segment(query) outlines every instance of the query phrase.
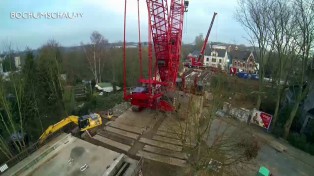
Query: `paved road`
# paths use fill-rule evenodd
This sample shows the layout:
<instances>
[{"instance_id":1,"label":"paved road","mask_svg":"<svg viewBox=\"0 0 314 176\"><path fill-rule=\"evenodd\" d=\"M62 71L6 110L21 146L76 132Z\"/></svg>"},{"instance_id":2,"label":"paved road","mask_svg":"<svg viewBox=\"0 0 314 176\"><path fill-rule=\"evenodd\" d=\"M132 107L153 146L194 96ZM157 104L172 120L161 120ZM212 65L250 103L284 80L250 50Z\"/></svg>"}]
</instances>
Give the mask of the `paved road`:
<instances>
[{"instance_id":1,"label":"paved road","mask_svg":"<svg viewBox=\"0 0 314 176\"><path fill-rule=\"evenodd\" d=\"M313 175L314 171L313 167L292 156L287 153L282 153L277 151L271 147L267 145L263 145L261 149L257 158L257 164L267 166L265 167L269 168L274 175L293 176L308 176Z\"/></svg>"},{"instance_id":2,"label":"paved road","mask_svg":"<svg viewBox=\"0 0 314 176\"><path fill-rule=\"evenodd\" d=\"M308 154L300 150L295 148L285 141L275 138L269 134L266 133L259 129L260 128L249 127L251 132L260 139L261 143L261 149L258 154L257 158L252 161L253 166L249 167L248 170L247 175L255 175L260 166L265 166L270 169L274 176L309 176L314 175L314 156ZM213 124L211 130L217 128L220 130L224 128L233 129L238 127L243 128L243 123L234 120L226 119L221 120L217 119ZM273 145L277 146L279 145L285 148L287 150L284 152L278 152Z\"/></svg>"}]
</instances>

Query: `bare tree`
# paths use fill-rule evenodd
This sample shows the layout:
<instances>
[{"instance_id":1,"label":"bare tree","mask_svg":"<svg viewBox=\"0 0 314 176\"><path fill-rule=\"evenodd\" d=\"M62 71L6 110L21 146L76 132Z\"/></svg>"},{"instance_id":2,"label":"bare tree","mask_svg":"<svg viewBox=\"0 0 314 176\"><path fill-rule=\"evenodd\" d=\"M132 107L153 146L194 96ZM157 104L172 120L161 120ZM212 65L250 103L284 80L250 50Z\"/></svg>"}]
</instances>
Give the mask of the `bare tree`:
<instances>
[{"instance_id":1,"label":"bare tree","mask_svg":"<svg viewBox=\"0 0 314 176\"><path fill-rule=\"evenodd\" d=\"M24 118L23 114L21 110L21 104L23 92L22 90L23 84L23 80L19 78L19 74L12 71L9 76L9 82L3 79L0 79L0 108L1 110L0 115L1 121L7 135L11 137L12 135L19 136L19 132L24 135ZM7 58L13 60L15 53L13 46L11 42L7 41L3 43L3 50ZM24 139L20 140L19 139L15 140L11 139L12 143L18 152L25 147ZM8 85L12 85L12 89L8 92ZM8 99L8 95L12 95L14 100ZM4 148L5 150L5 142L3 141L1 143ZM17 112L14 112L14 106L18 107L17 108ZM10 63L10 68L14 67L12 62L12 66ZM13 119L18 119L18 122L17 122ZM1 136L1 141L3 139ZM6 150L1 151L6 152ZM10 152L9 155L10 157Z\"/></svg>"},{"instance_id":2,"label":"bare tree","mask_svg":"<svg viewBox=\"0 0 314 176\"><path fill-rule=\"evenodd\" d=\"M307 94L307 90L304 86L306 79L305 75L307 70L311 55L310 54L310 50L313 46L314 34L314 4L312 0L295 0L293 3L294 10L293 17L293 22L296 27L296 34L294 38L295 43L296 41L298 53L301 53L297 56L300 61L300 66L297 71L299 72L296 80L297 80L298 89L295 97L296 97L295 101L292 107L291 112L284 126L284 138L288 139L290 128L295 117L300 104L302 100Z\"/></svg>"},{"instance_id":3,"label":"bare tree","mask_svg":"<svg viewBox=\"0 0 314 176\"><path fill-rule=\"evenodd\" d=\"M204 43L204 37L202 33L199 34L199 35L195 37L194 43L195 43L196 50L200 50L199 51L201 50Z\"/></svg>"},{"instance_id":4,"label":"bare tree","mask_svg":"<svg viewBox=\"0 0 314 176\"><path fill-rule=\"evenodd\" d=\"M286 66L288 62L290 57L292 56L291 49L293 50L295 44L290 40L293 40L293 36L295 27L292 23L292 19L291 2L282 0L272 0L269 5L270 11L267 16L269 21L268 25L269 35L269 42L271 43L271 47L269 53L274 53L274 56L278 61L277 67L274 68L275 75L274 76L274 82L276 86L276 104L274 116L272 120L272 127L274 127L276 123L279 111L281 99L282 94L287 83L287 77L289 72ZM271 62L275 62L272 59ZM282 80L286 80L283 82L282 84Z\"/></svg>"},{"instance_id":5,"label":"bare tree","mask_svg":"<svg viewBox=\"0 0 314 176\"><path fill-rule=\"evenodd\" d=\"M264 74L264 70L265 58L269 44L268 38L269 34L268 27L268 19L267 17L271 10L269 9L270 0L239 0L239 8L236 14L236 18L244 27L247 31L250 37L250 41L254 47L257 43L258 48L254 50L256 50L258 54L259 66L260 64L259 73L259 91L257 99L256 107L259 109L261 102L261 95L263 91Z\"/></svg>"},{"instance_id":6,"label":"bare tree","mask_svg":"<svg viewBox=\"0 0 314 176\"><path fill-rule=\"evenodd\" d=\"M258 144L251 134L251 132L247 132L244 127L234 127L216 116L217 111L222 108L224 102L228 97L224 95L222 87L225 86L223 79L227 79L222 76L215 76L215 81L211 81L210 91L210 100L203 97L190 94L177 95L177 113L173 115L182 120L168 120L166 124L168 130L177 135L181 142L185 152L190 156L188 160L191 175L207 175L219 171L218 167L223 167L219 170L230 175L232 170L236 175L240 175L242 173L235 171L242 166L247 166L249 160L256 157L259 149Z\"/></svg>"},{"instance_id":7,"label":"bare tree","mask_svg":"<svg viewBox=\"0 0 314 176\"><path fill-rule=\"evenodd\" d=\"M8 147L7 143L3 137L3 136L0 135L0 152L2 153L9 159L13 157L13 155L9 148L9 145Z\"/></svg>"},{"instance_id":8,"label":"bare tree","mask_svg":"<svg viewBox=\"0 0 314 176\"><path fill-rule=\"evenodd\" d=\"M81 45L85 53L85 55L89 64L89 68L94 76L94 78L97 84L98 83L102 81L102 80L101 76L103 72L103 68L105 64L105 59L106 47L108 44L108 40L103 37L99 32L95 31L91 34L90 38L91 42L92 43L85 45L82 42Z\"/></svg>"}]
</instances>

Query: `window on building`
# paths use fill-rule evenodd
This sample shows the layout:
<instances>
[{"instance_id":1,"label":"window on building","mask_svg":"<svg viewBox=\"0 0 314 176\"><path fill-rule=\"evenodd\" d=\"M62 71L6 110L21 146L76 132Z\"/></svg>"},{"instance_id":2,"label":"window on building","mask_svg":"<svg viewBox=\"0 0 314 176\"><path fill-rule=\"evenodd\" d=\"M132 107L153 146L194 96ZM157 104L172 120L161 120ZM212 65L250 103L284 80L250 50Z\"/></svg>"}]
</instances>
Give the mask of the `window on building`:
<instances>
[{"instance_id":1,"label":"window on building","mask_svg":"<svg viewBox=\"0 0 314 176\"><path fill-rule=\"evenodd\" d=\"M216 62L216 58L212 58L212 62Z\"/></svg>"},{"instance_id":2,"label":"window on building","mask_svg":"<svg viewBox=\"0 0 314 176\"><path fill-rule=\"evenodd\" d=\"M209 58L207 56L206 61L209 62Z\"/></svg>"},{"instance_id":3,"label":"window on building","mask_svg":"<svg viewBox=\"0 0 314 176\"><path fill-rule=\"evenodd\" d=\"M219 59L219 63L222 63L222 59Z\"/></svg>"},{"instance_id":4,"label":"window on building","mask_svg":"<svg viewBox=\"0 0 314 176\"><path fill-rule=\"evenodd\" d=\"M250 56L249 59L249 61L253 62L254 58L253 60L253 56Z\"/></svg>"}]
</instances>

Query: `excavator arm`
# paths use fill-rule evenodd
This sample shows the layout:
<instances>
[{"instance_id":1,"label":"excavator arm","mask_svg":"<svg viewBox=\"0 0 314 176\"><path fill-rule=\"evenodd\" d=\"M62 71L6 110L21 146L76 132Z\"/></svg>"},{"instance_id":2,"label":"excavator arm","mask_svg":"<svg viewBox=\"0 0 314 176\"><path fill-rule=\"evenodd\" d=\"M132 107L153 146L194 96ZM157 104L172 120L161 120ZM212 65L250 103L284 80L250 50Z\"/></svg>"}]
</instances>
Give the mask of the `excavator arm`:
<instances>
[{"instance_id":1,"label":"excavator arm","mask_svg":"<svg viewBox=\"0 0 314 176\"><path fill-rule=\"evenodd\" d=\"M46 130L40 137L39 139L39 143L41 143L50 135L59 130L70 123L74 123L79 126L80 130L81 131L85 131L96 127L101 125L102 124L102 120L100 115L96 113L93 114L85 115L81 117L75 116L68 116L68 117L53 125L50 125Z\"/></svg>"},{"instance_id":2,"label":"excavator arm","mask_svg":"<svg viewBox=\"0 0 314 176\"><path fill-rule=\"evenodd\" d=\"M53 125L50 125L40 137L39 140L40 144L41 143L50 135L59 130L70 123L72 123L72 122L78 125L78 121L79 117L77 116L68 116L68 117Z\"/></svg>"}]
</instances>

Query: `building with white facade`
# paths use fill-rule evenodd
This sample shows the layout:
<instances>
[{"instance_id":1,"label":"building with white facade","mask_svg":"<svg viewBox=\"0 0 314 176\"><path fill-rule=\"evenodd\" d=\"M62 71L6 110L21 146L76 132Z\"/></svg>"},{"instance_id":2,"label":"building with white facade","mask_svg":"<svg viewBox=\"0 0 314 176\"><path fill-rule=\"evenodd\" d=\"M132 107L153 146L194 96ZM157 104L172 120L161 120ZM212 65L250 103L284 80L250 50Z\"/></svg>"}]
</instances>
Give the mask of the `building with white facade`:
<instances>
[{"instance_id":1,"label":"building with white facade","mask_svg":"<svg viewBox=\"0 0 314 176\"><path fill-rule=\"evenodd\" d=\"M223 70L227 70L228 68L229 59L228 57L228 53L226 49L227 48L221 48L221 47L217 49L213 48L210 51L210 55L205 55L204 58L204 66L214 67L217 68L221 68Z\"/></svg>"},{"instance_id":2,"label":"building with white facade","mask_svg":"<svg viewBox=\"0 0 314 176\"><path fill-rule=\"evenodd\" d=\"M3 68L2 62L4 61L5 57L6 56L0 56L0 74L2 75L4 71Z\"/></svg>"},{"instance_id":3,"label":"building with white facade","mask_svg":"<svg viewBox=\"0 0 314 176\"><path fill-rule=\"evenodd\" d=\"M3 72L3 68L1 60L0 62L0 74L4 73Z\"/></svg>"},{"instance_id":4,"label":"building with white facade","mask_svg":"<svg viewBox=\"0 0 314 176\"><path fill-rule=\"evenodd\" d=\"M15 67L18 69L21 68L21 61L20 56L17 56L15 57L14 58Z\"/></svg>"}]
</instances>

